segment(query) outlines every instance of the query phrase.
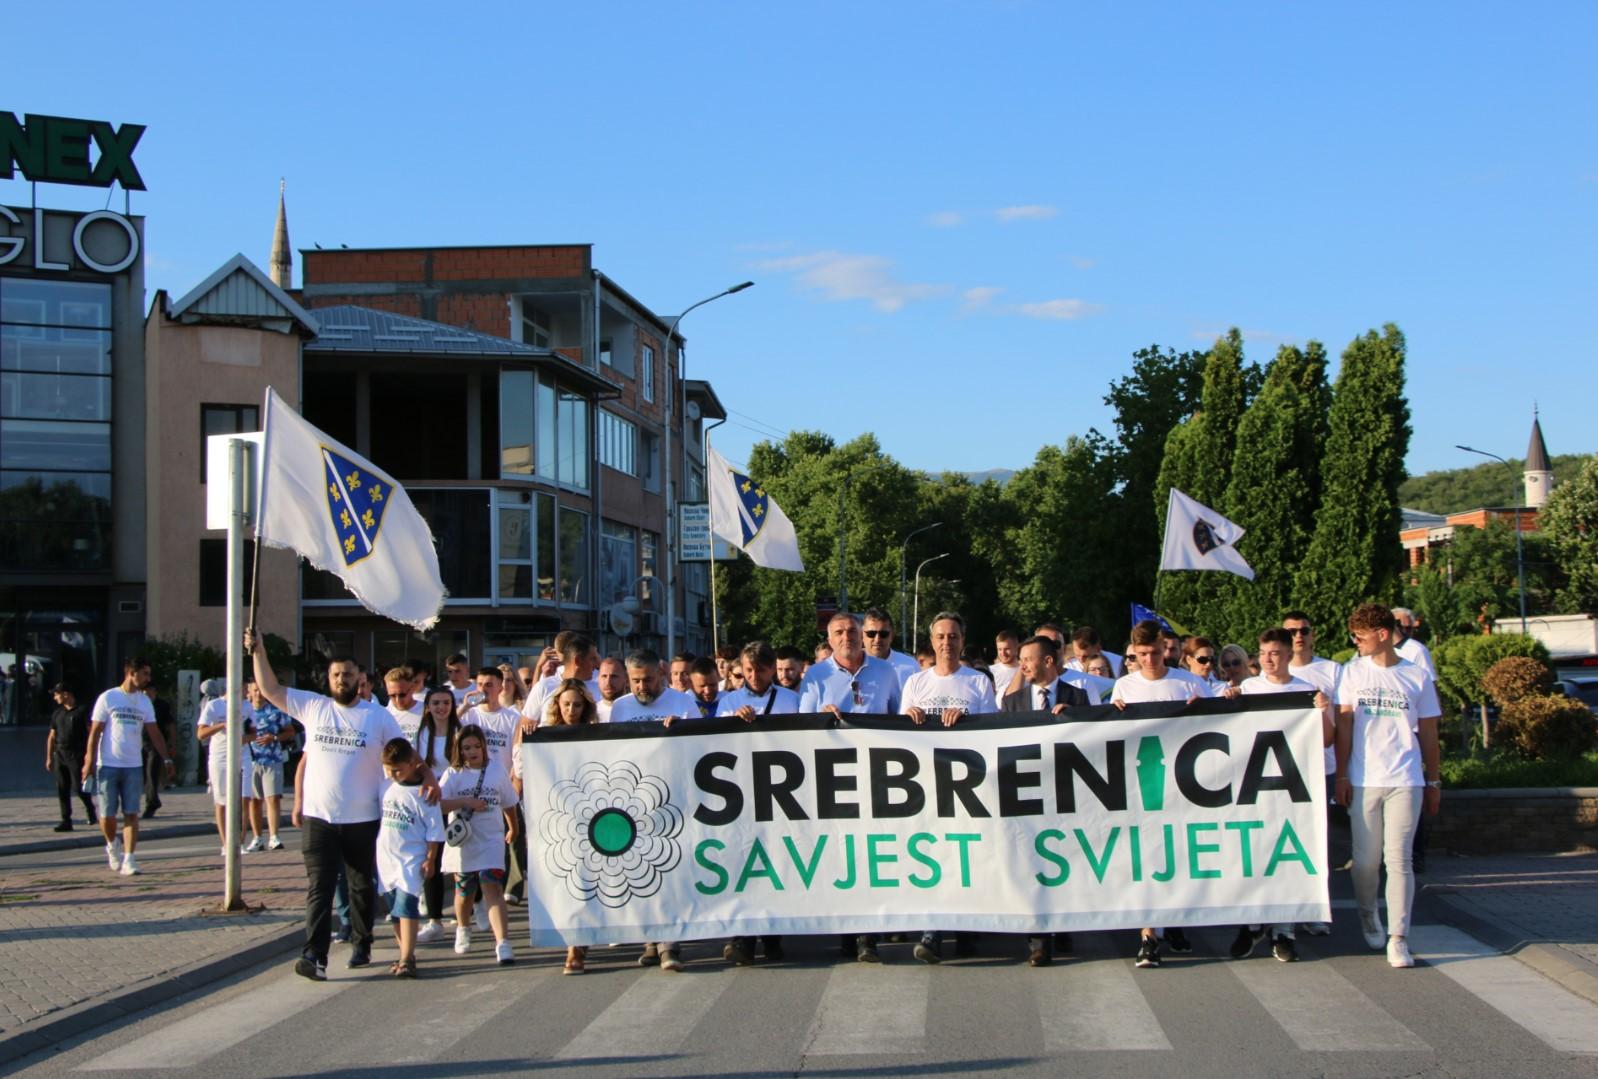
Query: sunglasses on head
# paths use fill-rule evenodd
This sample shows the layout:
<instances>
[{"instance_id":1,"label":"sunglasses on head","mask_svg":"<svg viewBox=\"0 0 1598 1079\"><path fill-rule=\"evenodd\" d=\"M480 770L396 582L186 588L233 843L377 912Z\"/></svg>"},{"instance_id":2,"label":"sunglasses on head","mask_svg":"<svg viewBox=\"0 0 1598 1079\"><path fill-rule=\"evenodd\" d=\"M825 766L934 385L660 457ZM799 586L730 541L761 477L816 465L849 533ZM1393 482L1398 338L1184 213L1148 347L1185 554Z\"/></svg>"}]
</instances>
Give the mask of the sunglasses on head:
<instances>
[{"instance_id":1,"label":"sunglasses on head","mask_svg":"<svg viewBox=\"0 0 1598 1079\"><path fill-rule=\"evenodd\" d=\"M856 707L865 705L865 699L860 690L860 686L857 679L852 679L850 685L853 703Z\"/></svg>"},{"instance_id":2,"label":"sunglasses on head","mask_svg":"<svg viewBox=\"0 0 1598 1079\"><path fill-rule=\"evenodd\" d=\"M887 630L878 629L876 630L863 630L863 636L867 638L874 638L891 636L892 630Z\"/></svg>"}]
</instances>

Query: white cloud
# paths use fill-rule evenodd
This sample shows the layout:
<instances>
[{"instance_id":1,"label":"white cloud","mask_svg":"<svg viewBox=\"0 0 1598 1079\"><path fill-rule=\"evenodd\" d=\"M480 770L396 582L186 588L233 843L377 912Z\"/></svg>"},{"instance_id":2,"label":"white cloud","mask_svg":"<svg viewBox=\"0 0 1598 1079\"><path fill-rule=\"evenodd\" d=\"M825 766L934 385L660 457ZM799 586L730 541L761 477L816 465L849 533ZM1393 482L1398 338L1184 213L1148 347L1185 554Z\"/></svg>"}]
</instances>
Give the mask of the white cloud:
<instances>
[{"instance_id":1,"label":"white cloud","mask_svg":"<svg viewBox=\"0 0 1598 1079\"><path fill-rule=\"evenodd\" d=\"M944 210L931 214L927 219L927 224L936 228L948 228L960 226L964 221L964 216L960 212Z\"/></svg>"},{"instance_id":2,"label":"white cloud","mask_svg":"<svg viewBox=\"0 0 1598 1079\"><path fill-rule=\"evenodd\" d=\"M947 286L899 281L892 275L892 261L883 256L821 251L765 261L756 266L766 272L793 274L800 288L819 293L827 301L866 300L883 313L896 313L908 303L947 293Z\"/></svg>"},{"instance_id":3,"label":"white cloud","mask_svg":"<svg viewBox=\"0 0 1598 1079\"><path fill-rule=\"evenodd\" d=\"M1285 343L1296 339L1289 335L1285 335L1272 330L1260 329L1241 329L1241 336L1245 342L1278 343ZM1231 327L1209 324L1196 327L1191 334L1192 339L1212 344L1219 338L1228 333Z\"/></svg>"},{"instance_id":4,"label":"white cloud","mask_svg":"<svg viewBox=\"0 0 1598 1079\"><path fill-rule=\"evenodd\" d=\"M1019 304L1014 307L1015 312L1027 317L1041 320L1064 321L1074 320L1095 314L1102 310L1101 305L1074 298L1062 298L1045 301Z\"/></svg>"},{"instance_id":5,"label":"white cloud","mask_svg":"<svg viewBox=\"0 0 1598 1079\"><path fill-rule=\"evenodd\" d=\"M964 306L968 311L986 307L1004 290L1000 287L990 286L979 286L966 289L961 295Z\"/></svg>"},{"instance_id":6,"label":"white cloud","mask_svg":"<svg viewBox=\"0 0 1598 1079\"><path fill-rule=\"evenodd\" d=\"M1004 207L995 211L995 215L998 221L1005 223L1024 221L1046 220L1057 216L1059 212L1057 207L1051 205L1029 204Z\"/></svg>"},{"instance_id":7,"label":"white cloud","mask_svg":"<svg viewBox=\"0 0 1598 1079\"><path fill-rule=\"evenodd\" d=\"M1077 269L1084 270L1092 269L1096 264L1096 260L1088 257L1072 255L1068 256L1069 260Z\"/></svg>"}]
</instances>

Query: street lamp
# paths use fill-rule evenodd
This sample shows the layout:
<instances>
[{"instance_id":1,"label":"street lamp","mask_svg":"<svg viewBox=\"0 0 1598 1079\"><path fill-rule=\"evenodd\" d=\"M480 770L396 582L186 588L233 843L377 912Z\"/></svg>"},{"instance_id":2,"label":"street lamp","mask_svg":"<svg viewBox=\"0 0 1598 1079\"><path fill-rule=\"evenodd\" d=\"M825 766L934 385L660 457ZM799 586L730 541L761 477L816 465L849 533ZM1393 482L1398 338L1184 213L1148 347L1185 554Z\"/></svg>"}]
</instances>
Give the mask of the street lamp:
<instances>
[{"instance_id":1,"label":"street lamp","mask_svg":"<svg viewBox=\"0 0 1598 1079\"><path fill-rule=\"evenodd\" d=\"M908 611L907 607L908 599L907 589L906 562L907 545L913 537L922 532L942 526L943 522L938 521L913 530L906 535L901 545L900 562L900 636L902 640L902 628L907 620Z\"/></svg>"},{"instance_id":2,"label":"street lamp","mask_svg":"<svg viewBox=\"0 0 1598 1079\"><path fill-rule=\"evenodd\" d=\"M666 535L665 540L666 638L666 652L668 656L676 653L675 627L676 597L676 563L675 472L671 455L672 431L675 412L675 397L681 390L683 372L674 361L672 375L668 380L665 410L663 461L666 474ZM666 359L670 361L673 348L673 339L683 318L693 310L720 298L742 291L752 286L755 282L745 281L692 304L672 319L665 339Z\"/></svg>"},{"instance_id":3,"label":"street lamp","mask_svg":"<svg viewBox=\"0 0 1598 1079\"><path fill-rule=\"evenodd\" d=\"M1506 459L1491 453L1457 443L1455 447L1463 451L1483 456L1498 461L1510 470L1512 499L1515 518L1518 593L1522 636L1528 631L1524 575L1524 565L1520 497L1517 492L1517 483L1515 479L1513 465Z\"/></svg>"},{"instance_id":4,"label":"street lamp","mask_svg":"<svg viewBox=\"0 0 1598 1079\"><path fill-rule=\"evenodd\" d=\"M913 635L912 642L912 652L918 645L919 615L919 581L922 569L932 562L948 557L953 552L945 552L922 561L918 566L915 572L914 597L914 617L912 631Z\"/></svg>"}]
</instances>

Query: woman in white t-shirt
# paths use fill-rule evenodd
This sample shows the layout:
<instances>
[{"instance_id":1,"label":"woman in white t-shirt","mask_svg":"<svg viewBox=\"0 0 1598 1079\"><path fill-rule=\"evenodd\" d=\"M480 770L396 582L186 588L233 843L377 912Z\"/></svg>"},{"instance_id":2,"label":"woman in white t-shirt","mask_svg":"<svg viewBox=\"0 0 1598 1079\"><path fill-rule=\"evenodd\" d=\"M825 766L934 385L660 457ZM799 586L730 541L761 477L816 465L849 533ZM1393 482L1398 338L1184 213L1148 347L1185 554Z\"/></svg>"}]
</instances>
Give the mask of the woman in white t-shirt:
<instances>
[{"instance_id":1,"label":"woman in white t-shirt","mask_svg":"<svg viewBox=\"0 0 1598 1079\"><path fill-rule=\"evenodd\" d=\"M1356 609L1347 622L1359 654L1345 666L1337 690L1336 797L1350 812L1353 847L1353 881L1364 937L1371 949L1386 947L1388 962L1397 969L1414 966L1407 939L1414 893L1412 846L1421 811L1434 816L1440 807L1438 722L1441 710L1433 679L1423 668L1398 656L1394 614L1381 604L1366 604ZM1386 897L1390 924L1384 932L1375 899L1383 862L1388 874Z\"/></svg>"},{"instance_id":2,"label":"woman in white t-shirt","mask_svg":"<svg viewBox=\"0 0 1598 1079\"><path fill-rule=\"evenodd\" d=\"M596 703L590 695L587 686L580 678L566 678L548 696L538 724L542 727L595 724L599 721ZM585 971L585 964L588 947L569 945L563 971L564 975L582 975Z\"/></svg>"},{"instance_id":3,"label":"woman in white t-shirt","mask_svg":"<svg viewBox=\"0 0 1598 1079\"><path fill-rule=\"evenodd\" d=\"M422 701L422 714L413 744L423 762L438 775L451 758L460 727L453 693L447 686L429 690ZM445 932L442 922L445 875L441 870L423 881L426 922L418 931L418 942L428 943L438 939Z\"/></svg>"},{"instance_id":4,"label":"woman in white t-shirt","mask_svg":"<svg viewBox=\"0 0 1598 1079\"><path fill-rule=\"evenodd\" d=\"M469 952L473 898L480 887L496 943L496 958L501 966L515 962L508 934L508 915L504 895L506 877L505 846L507 838L514 839L516 823L513 811L519 801L505 768L490 757L482 729L470 724L459 731L450 767L441 779L441 807L447 815L469 811L470 833L461 844L445 846L441 869L455 874L456 954Z\"/></svg>"}]
</instances>

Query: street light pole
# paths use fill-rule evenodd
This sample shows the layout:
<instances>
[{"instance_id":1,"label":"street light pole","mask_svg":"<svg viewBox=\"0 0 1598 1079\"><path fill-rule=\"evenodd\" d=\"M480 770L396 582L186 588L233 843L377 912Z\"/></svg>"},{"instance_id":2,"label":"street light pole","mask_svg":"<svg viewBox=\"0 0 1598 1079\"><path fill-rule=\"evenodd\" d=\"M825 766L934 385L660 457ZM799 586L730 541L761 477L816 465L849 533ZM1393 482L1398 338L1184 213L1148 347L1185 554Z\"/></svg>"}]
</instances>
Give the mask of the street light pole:
<instances>
[{"instance_id":1,"label":"street light pole","mask_svg":"<svg viewBox=\"0 0 1598 1079\"><path fill-rule=\"evenodd\" d=\"M752 286L755 282L745 281L692 304L672 319L665 340L666 356L662 358L673 365L667 381L663 449L663 465L665 472L666 533L665 537L666 639L666 655L676 653L675 627L676 605L676 523L675 472L671 454L673 422L676 411L675 399L681 388L685 363L681 369L673 356L673 340L682 319L693 310L720 298L742 291Z\"/></svg>"},{"instance_id":2,"label":"street light pole","mask_svg":"<svg viewBox=\"0 0 1598 1079\"><path fill-rule=\"evenodd\" d=\"M915 572L914 595L914 617L912 629L912 651L918 647L919 613L919 581L922 569L932 562L948 557L953 552L945 552L922 561Z\"/></svg>"},{"instance_id":3,"label":"street light pole","mask_svg":"<svg viewBox=\"0 0 1598 1079\"><path fill-rule=\"evenodd\" d=\"M902 628L908 619L908 600L906 566L907 545L913 537L922 532L942 526L943 522L939 521L917 528L908 533L901 544L900 561L900 623L899 634L902 641Z\"/></svg>"},{"instance_id":4,"label":"street light pole","mask_svg":"<svg viewBox=\"0 0 1598 1079\"><path fill-rule=\"evenodd\" d=\"M1495 460L1505 465L1510 470L1512 499L1515 516L1517 575L1521 629L1521 634L1526 636L1528 629L1524 572L1523 541L1522 537L1520 496L1517 491L1517 483L1515 479L1513 465L1507 460L1497 455L1457 443L1455 448Z\"/></svg>"}]
</instances>

